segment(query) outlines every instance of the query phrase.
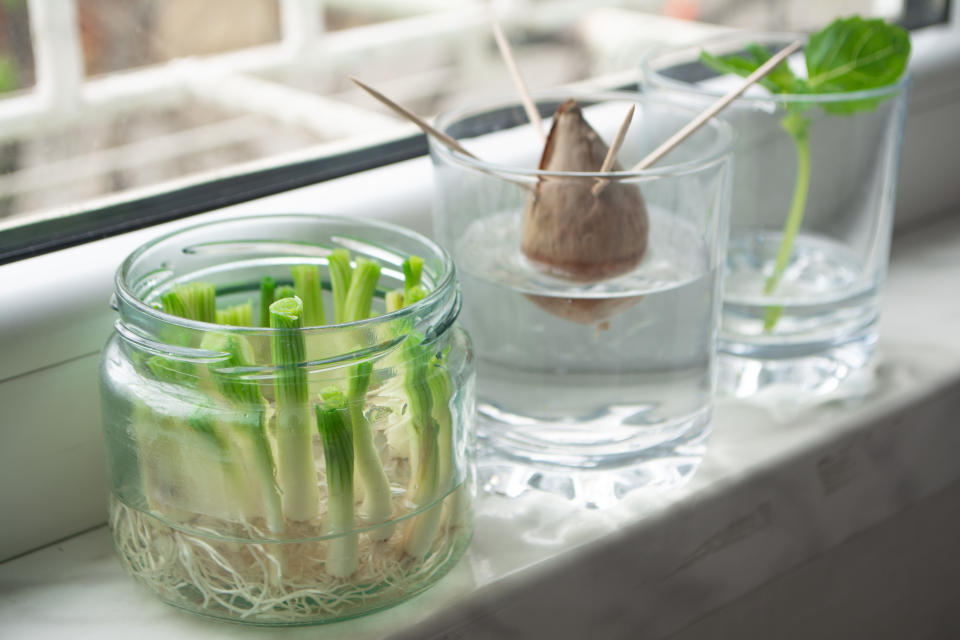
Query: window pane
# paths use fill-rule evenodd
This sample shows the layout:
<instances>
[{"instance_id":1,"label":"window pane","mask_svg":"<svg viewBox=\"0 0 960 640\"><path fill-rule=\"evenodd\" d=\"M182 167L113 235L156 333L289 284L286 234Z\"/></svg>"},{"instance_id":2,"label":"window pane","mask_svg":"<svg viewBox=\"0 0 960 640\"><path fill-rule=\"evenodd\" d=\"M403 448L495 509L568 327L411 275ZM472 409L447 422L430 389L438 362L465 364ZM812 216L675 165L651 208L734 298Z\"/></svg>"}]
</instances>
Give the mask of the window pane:
<instances>
[{"instance_id":1,"label":"window pane","mask_svg":"<svg viewBox=\"0 0 960 640\"><path fill-rule=\"evenodd\" d=\"M3 0L0 4L0 97L17 90L31 87L35 83L33 51L29 31L29 18L26 0Z\"/></svg>"},{"instance_id":2,"label":"window pane","mask_svg":"<svg viewBox=\"0 0 960 640\"><path fill-rule=\"evenodd\" d=\"M0 204L11 218L29 212L67 206L115 192L136 189L189 175L216 170L229 165L299 148L306 144L320 141L320 137L305 128L286 125L256 114L234 113L191 100L174 106L141 109L136 112L71 126L55 133L39 134L19 142L8 152L7 159L16 159L17 171L0 177L0 192L6 197Z\"/></svg>"},{"instance_id":3,"label":"window pane","mask_svg":"<svg viewBox=\"0 0 960 640\"><path fill-rule=\"evenodd\" d=\"M296 159L328 157L354 145L367 145L409 134L410 125L353 85L347 77L356 75L425 117L473 99L512 95L515 90L489 30L490 3L475 0L31 0L0 0L0 231L36 220L101 209L106 203L143 197L144 188L156 192L288 166ZM773 30L811 30L842 14L878 15L913 25L944 20L948 0L813 0L805 4L781 0L602 0L588 3L569 0L503 0L494 4L528 84L535 91L614 72L627 79L646 49L676 37L706 34L716 25Z\"/></svg>"},{"instance_id":4,"label":"window pane","mask_svg":"<svg viewBox=\"0 0 960 640\"><path fill-rule=\"evenodd\" d=\"M77 14L81 35L86 74L91 76L165 62L182 57L211 55L279 41L280 36L278 0L77 0Z\"/></svg>"}]
</instances>

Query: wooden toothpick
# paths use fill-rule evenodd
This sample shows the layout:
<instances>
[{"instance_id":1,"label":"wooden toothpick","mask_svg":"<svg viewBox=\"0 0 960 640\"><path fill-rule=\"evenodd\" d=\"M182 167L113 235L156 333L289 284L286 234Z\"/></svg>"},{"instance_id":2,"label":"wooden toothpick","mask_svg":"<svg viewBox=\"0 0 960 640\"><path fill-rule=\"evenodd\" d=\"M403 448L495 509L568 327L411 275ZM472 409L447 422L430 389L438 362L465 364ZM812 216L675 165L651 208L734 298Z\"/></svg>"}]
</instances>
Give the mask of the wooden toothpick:
<instances>
[{"instance_id":1,"label":"wooden toothpick","mask_svg":"<svg viewBox=\"0 0 960 640\"><path fill-rule=\"evenodd\" d=\"M355 77L350 76L350 80L366 91L376 99L416 125L426 134L432 137L452 150L480 162L484 161L458 143L455 139L436 128L408 109L395 102L377 90L364 83ZM504 175L488 169L477 167L482 172L512 181L525 190L533 192L536 188L532 185L514 181Z\"/></svg>"},{"instance_id":2,"label":"wooden toothpick","mask_svg":"<svg viewBox=\"0 0 960 640\"><path fill-rule=\"evenodd\" d=\"M765 76L802 45L802 41L796 41L780 51L744 79L740 85L723 96L681 129L631 169L631 171L640 171L648 168L660 159L743 93L748 88Z\"/></svg>"},{"instance_id":3,"label":"wooden toothpick","mask_svg":"<svg viewBox=\"0 0 960 640\"><path fill-rule=\"evenodd\" d=\"M608 151L600 169L601 173L609 172L615 163L619 150L622 145L632 120L635 110L635 105L631 105ZM608 179L600 179L592 189L592 193L596 198L600 195L609 183Z\"/></svg>"},{"instance_id":4,"label":"wooden toothpick","mask_svg":"<svg viewBox=\"0 0 960 640\"><path fill-rule=\"evenodd\" d=\"M517 64L510 45L498 22L493 19L492 24L493 33L500 52L507 66L508 70L519 93L528 118L542 140L546 141L546 135L543 130L543 126L541 118Z\"/></svg>"},{"instance_id":5,"label":"wooden toothpick","mask_svg":"<svg viewBox=\"0 0 960 640\"><path fill-rule=\"evenodd\" d=\"M393 101L375 89L367 85L355 77L350 76L350 80L366 91L377 100L417 125L424 133L433 137L451 149L476 160L480 160L477 156L466 149L453 138L434 127L411 111Z\"/></svg>"}]
</instances>

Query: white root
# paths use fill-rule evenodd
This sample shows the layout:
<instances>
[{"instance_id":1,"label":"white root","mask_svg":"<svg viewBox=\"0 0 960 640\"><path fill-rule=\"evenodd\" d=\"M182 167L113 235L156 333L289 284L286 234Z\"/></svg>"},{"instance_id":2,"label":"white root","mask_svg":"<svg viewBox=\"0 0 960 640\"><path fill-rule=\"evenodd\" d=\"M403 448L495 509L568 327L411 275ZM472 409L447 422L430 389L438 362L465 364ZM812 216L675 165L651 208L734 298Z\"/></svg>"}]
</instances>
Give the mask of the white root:
<instances>
[{"instance_id":1,"label":"white root","mask_svg":"<svg viewBox=\"0 0 960 640\"><path fill-rule=\"evenodd\" d=\"M337 619L386 606L415 593L448 569L469 538L469 526L446 529L437 536L428 554L421 558L412 557L403 551L401 536L397 535L386 541L375 541L366 532L359 535L359 566L348 579L331 576L324 568L329 541L270 543L243 543L220 538L208 527L192 526L194 533L178 530L113 498L110 522L116 548L126 569L171 604L215 616L266 624L278 624ZM253 539L265 536L262 527L247 522L245 527Z\"/></svg>"}]
</instances>

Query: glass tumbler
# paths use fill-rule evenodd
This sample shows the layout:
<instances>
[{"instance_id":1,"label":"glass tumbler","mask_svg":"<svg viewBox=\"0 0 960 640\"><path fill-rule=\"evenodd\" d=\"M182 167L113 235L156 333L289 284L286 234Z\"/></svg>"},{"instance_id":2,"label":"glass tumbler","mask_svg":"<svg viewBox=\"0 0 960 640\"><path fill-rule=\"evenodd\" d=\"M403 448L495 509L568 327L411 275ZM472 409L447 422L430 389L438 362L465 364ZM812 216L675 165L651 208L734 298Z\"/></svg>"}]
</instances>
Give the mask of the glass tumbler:
<instances>
[{"instance_id":1,"label":"glass tumbler","mask_svg":"<svg viewBox=\"0 0 960 640\"><path fill-rule=\"evenodd\" d=\"M736 132L736 164L720 338L720 391L736 397L766 392L801 397L833 392L850 373L867 365L875 349L881 290L887 267L901 145L910 79L905 77L895 84L868 91L806 95L773 94L757 86L723 111ZM774 51L803 36L741 32L693 45L660 50L649 55L642 64L644 89L646 93L699 108L709 104L740 79L716 74L698 61L701 50L720 56L743 52L748 43L759 43Z\"/></svg>"},{"instance_id":2,"label":"glass tumbler","mask_svg":"<svg viewBox=\"0 0 960 640\"><path fill-rule=\"evenodd\" d=\"M731 133L727 125L714 119L648 171L630 168L696 115L693 110L631 94L602 93L578 94L559 93L535 99L547 133L560 106L573 128L560 124L548 143L552 160L540 167L545 143L516 101L474 105L439 116L437 126L476 157L472 157L430 140L435 175L434 220L436 237L457 262L464 293L463 321L474 340L478 356L478 426L481 483L486 490L512 496L533 488L553 492L587 505L604 506L637 487L670 487L686 479L700 463L709 429L722 261L725 249L731 178ZM607 146L631 107L636 109L612 173L599 173ZM578 156L576 169L556 169L563 156Z\"/></svg>"},{"instance_id":3,"label":"glass tumbler","mask_svg":"<svg viewBox=\"0 0 960 640\"><path fill-rule=\"evenodd\" d=\"M268 215L224 220L181 230L141 246L122 263L115 280L116 329L103 351L101 371L102 409L110 492L110 527L124 569L168 603L197 614L268 626L319 623L354 617L404 601L439 580L463 555L472 533L474 363L469 339L456 322L461 298L451 259L434 242L399 227L338 217L303 215ZM317 276L329 325L265 327L256 304L264 277L273 278L278 291L294 283L291 267L305 266ZM362 258L381 267L370 312L353 322L332 322L333 251L348 249L356 272ZM165 294L190 282L215 286L217 314L244 307L253 313L215 324L164 313ZM404 287L403 260L412 254L424 259L421 282L427 294L417 302L384 314L384 296Z\"/></svg>"}]
</instances>

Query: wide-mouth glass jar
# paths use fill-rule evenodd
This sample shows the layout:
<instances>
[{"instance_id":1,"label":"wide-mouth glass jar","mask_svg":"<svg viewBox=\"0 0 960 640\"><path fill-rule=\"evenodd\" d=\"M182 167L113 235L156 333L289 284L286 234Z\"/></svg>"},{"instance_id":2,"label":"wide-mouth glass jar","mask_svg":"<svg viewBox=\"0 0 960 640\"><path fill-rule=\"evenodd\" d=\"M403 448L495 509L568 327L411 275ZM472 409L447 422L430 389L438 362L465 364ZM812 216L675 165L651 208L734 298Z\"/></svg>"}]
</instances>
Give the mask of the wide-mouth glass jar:
<instances>
[{"instance_id":1,"label":"wide-mouth glass jar","mask_svg":"<svg viewBox=\"0 0 960 640\"><path fill-rule=\"evenodd\" d=\"M397 603L425 589L452 568L467 547L472 529L474 365L470 340L455 322L460 308L459 288L450 256L428 239L393 225L314 215L270 215L223 220L178 231L142 246L125 260L116 275L114 303L119 315L102 357L102 403L110 492L110 522L115 545L125 569L169 603L200 614L260 624L319 623L353 617ZM202 305L216 305L207 321L172 312L171 295L215 291ZM371 269L378 273L366 295L370 305L353 316L340 312L353 304L354 282ZM417 295L410 294L409 256L422 259ZM319 304L295 273L313 273ZM312 303L325 307L324 323L303 314Z\"/></svg>"}]
</instances>

